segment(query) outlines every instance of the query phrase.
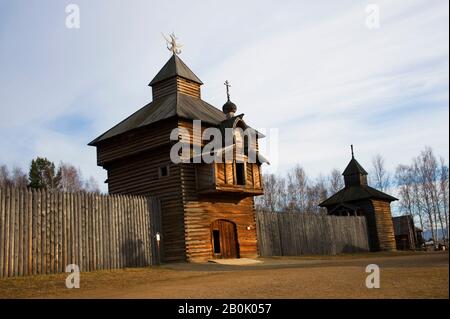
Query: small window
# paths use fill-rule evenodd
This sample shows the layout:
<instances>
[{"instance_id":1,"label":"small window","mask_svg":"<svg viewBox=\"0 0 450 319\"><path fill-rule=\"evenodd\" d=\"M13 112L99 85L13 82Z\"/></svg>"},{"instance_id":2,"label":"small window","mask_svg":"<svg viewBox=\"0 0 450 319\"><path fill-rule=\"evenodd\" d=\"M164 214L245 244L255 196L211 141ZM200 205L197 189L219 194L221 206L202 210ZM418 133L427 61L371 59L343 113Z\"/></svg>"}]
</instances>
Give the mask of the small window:
<instances>
[{"instance_id":1,"label":"small window","mask_svg":"<svg viewBox=\"0 0 450 319\"><path fill-rule=\"evenodd\" d=\"M239 185L245 185L245 168L244 163L237 163L235 164L236 170L236 184Z\"/></svg>"},{"instance_id":2,"label":"small window","mask_svg":"<svg viewBox=\"0 0 450 319\"><path fill-rule=\"evenodd\" d=\"M169 176L169 166L167 165L165 166L163 166L159 167L159 178L160 178L164 177Z\"/></svg>"},{"instance_id":3,"label":"small window","mask_svg":"<svg viewBox=\"0 0 450 319\"><path fill-rule=\"evenodd\" d=\"M220 254L220 234L219 230L213 230L213 237L214 253L216 254Z\"/></svg>"}]
</instances>

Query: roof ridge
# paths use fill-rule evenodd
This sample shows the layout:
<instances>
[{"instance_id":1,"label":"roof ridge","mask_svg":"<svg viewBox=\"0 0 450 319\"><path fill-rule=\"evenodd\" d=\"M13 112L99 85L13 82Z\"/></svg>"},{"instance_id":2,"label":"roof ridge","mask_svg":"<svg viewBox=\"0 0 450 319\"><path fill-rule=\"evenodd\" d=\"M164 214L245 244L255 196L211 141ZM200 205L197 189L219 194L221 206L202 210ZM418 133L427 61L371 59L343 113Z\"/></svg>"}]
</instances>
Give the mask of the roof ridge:
<instances>
[{"instance_id":1,"label":"roof ridge","mask_svg":"<svg viewBox=\"0 0 450 319\"><path fill-rule=\"evenodd\" d=\"M180 112L179 109L180 107L178 101L179 103L179 96L180 92L176 91L178 92L175 92L175 108L176 114L178 117Z\"/></svg>"}]
</instances>

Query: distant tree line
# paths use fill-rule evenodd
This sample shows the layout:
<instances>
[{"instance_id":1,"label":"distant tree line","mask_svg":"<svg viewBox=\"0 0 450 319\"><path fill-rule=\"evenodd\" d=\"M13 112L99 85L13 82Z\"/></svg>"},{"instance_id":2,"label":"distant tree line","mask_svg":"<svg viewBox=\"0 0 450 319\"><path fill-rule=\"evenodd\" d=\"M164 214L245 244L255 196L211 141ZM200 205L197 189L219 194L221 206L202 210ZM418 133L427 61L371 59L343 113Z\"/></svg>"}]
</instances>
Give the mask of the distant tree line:
<instances>
[{"instance_id":1,"label":"distant tree line","mask_svg":"<svg viewBox=\"0 0 450 319\"><path fill-rule=\"evenodd\" d=\"M54 163L43 157L37 157L31 161L28 174L18 167L14 167L10 170L6 165L0 165L0 187L13 187L39 189L55 190L71 192L81 192L79 191L101 193L97 182L92 176L87 179L83 179L81 171L71 164L62 162L56 167Z\"/></svg>"},{"instance_id":2,"label":"distant tree line","mask_svg":"<svg viewBox=\"0 0 450 319\"><path fill-rule=\"evenodd\" d=\"M442 231L443 236L448 239L449 199L449 170L448 165L442 157L438 160L430 147L426 147L407 165L399 164L393 173L386 170L385 159L380 155L375 155L372 160L372 168L369 172L369 185L384 192L388 192L399 198L398 207L401 215L412 215L422 229L431 231L433 241L438 239L438 228ZM288 171L287 176L277 176L273 174L263 174L264 195L257 197L255 203L257 210L277 212L318 213L326 213L325 209L318 207L318 204L344 187L343 177L338 169L334 169L326 176L321 175L314 179L309 177L303 168L298 165Z\"/></svg>"},{"instance_id":3,"label":"distant tree line","mask_svg":"<svg viewBox=\"0 0 450 319\"><path fill-rule=\"evenodd\" d=\"M424 230L430 230L433 242L438 239L438 230L441 230L443 238L448 240L449 204L449 169L448 165L442 156L438 161L430 147L426 147L409 165L398 165L395 172L394 180L396 181L397 193L400 200L400 209L403 214L411 214L419 222L419 226Z\"/></svg>"},{"instance_id":4,"label":"distant tree line","mask_svg":"<svg viewBox=\"0 0 450 319\"><path fill-rule=\"evenodd\" d=\"M277 176L273 174L263 174L264 195L257 197L255 203L257 210L277 212L314 213L326 213L326 209L321 208L317 205L323 201L330 195L335 193L344 187L343 179L339 170L333 169L327 177L321 175L315 179L310 178L301 165L297 165L289 171L286 176Z\"/></svg>"}]
</instances>

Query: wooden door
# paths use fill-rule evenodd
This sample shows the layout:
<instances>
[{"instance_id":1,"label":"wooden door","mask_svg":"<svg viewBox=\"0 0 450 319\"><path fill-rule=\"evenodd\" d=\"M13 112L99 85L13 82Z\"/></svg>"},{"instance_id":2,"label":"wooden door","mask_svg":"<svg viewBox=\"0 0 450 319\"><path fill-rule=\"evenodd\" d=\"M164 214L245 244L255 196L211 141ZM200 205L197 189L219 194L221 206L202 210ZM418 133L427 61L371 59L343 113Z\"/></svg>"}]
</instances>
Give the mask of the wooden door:
<instances>
[{"instance_id":1,"label":"wooden door","mask_svg":"<svg viewBox=\"0 0 450 319\"><path fill-rule=\"evenodd\" d=\"M237 241L236 226L234 223L226 220L217 220L212 223L211 230L211 235L213 255L214 258L237 258L239 257Z\"/></svg>"}]
</instances>

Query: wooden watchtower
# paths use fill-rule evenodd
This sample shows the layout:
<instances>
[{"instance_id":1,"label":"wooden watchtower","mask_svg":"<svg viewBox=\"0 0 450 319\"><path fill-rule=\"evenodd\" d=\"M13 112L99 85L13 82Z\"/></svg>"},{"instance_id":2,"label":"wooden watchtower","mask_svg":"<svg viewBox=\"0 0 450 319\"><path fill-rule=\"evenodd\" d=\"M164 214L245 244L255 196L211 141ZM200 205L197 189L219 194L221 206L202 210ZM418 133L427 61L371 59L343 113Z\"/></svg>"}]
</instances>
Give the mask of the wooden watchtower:
<instances>
[{"instance_id":1,"label":"wooden watchtower","mask_svg":"<svg viewBox=\"0 0 450 319\"><path fill-rule=\"evenodd\" d=\"M160 197L162 216L162 260L166 262L181 261L202 261L214 258L256 257L258 253L256 231L254 203L253 196L263 194L260 169L261 161L250 163L246 152L241 163L234 158L231 162L194 163L190 162L174 163L170 156L171 148L180 140L187 140L190 145L197 144L204 146L208 141L192 138L193 128L193 120L201 120L202 130L211 127L223 129L249 128L243 120L243 114L235 115L236 107L229 99L225 104L222 111L211 105L201 99L201 81L178 56L176 49L171 57L149 84L152 88L153 100L148 104L88 144L97 148L97 164L107 170L107 179L109 194L151 195ZM178 141L171 140L170 136L175 128L182 129ZM257 149L257 140L250 146ZM187 131L190 136L182 136Z\"/></svg>"},{"instance_id":2,"label":"wooden watchtower","mask_svg":"<svg viewBox=\"0 0 450 319\"><path fill-rule=\"evenodd\" d=\"M390 205L391 202L397 200L396 198L373 188L368 185L367 178L368 173L358 162L354 157L352 148L352 158L343 173L345 185L345 187L318 205L322 207L326 207L329 215L348 216L366 216L368 231L370 249L373 251L386 250L388 251L396 249L396 245Z\"/></svg>"}]
</instances>

